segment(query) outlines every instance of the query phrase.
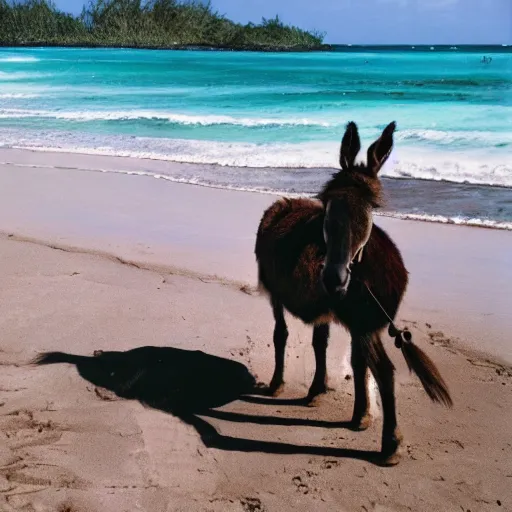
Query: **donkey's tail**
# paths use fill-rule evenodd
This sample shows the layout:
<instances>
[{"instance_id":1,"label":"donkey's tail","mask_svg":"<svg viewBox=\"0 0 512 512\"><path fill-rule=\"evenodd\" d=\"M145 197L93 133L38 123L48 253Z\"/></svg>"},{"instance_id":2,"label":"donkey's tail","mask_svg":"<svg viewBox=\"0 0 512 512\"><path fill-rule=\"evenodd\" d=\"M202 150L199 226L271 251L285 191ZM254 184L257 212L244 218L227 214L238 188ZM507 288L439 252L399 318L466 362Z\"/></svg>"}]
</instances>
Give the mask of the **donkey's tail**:
<instances>
[{"instance_id":1,"label":"donkey's tail","mask_svg":"<svg viewBox=\"0 0 512 512\"><path fill-rule=\"evenodd\" d=\"M432 401L440 403L448 407L452 407L453 403L447 385L433 361L418 347L410 340L401 343L401 350L410 371L415 373L420 380L427 394Z\"/></svg>"},{"instance_id":2,"label":"donkey's tail","mask_svg":"<svg viewBox=\"0 0 512 512\"><path fill-rule=\"evenodd\" d=\"M30 362L30 364L39 366L40 365L44 365L64 363L71 364L77 364L86 360L90 358L84 356L69 354L62 352L45 352L39 354L33 359Z\"/></svg>"}]
</instances>

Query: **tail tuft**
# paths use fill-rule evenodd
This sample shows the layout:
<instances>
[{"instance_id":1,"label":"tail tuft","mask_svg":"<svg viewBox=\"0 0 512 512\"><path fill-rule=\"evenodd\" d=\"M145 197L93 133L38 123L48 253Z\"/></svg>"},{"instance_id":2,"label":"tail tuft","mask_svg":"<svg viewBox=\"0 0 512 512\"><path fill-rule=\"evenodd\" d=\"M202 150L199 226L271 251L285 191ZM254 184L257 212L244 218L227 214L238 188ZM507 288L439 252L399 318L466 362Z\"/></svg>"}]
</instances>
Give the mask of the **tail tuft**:
<instances>
[{"instance_id":1,"label":"tail tuft","mask_svg":"<svg viewBox=\"0 0 512 512\"><path fill-rule=\"evenodd\" d=\"M452 407L453 403L447 385L438 370L434 363L421 349L411 342L404 342L401 347L402 352L410 371L414 372L420 380L427 394L432 401L443 404L448 407Z\"/></svg>"}]
</instances>

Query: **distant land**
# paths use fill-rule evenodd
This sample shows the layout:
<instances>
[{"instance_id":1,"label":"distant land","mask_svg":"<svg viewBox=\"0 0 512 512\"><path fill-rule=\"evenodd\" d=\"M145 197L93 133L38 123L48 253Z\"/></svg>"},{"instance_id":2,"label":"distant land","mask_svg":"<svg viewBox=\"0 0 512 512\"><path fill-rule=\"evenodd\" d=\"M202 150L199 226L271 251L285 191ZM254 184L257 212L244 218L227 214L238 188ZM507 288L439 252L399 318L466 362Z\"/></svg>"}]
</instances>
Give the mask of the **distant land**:
<instances>
[{"instance_id":1,"label":"distant land","mask_svg":"<svg viewBox=\"0 0 512 512\"><path fill-rule=\"evenodd\" d=\"M212 9L211 5L196 1L166 0L151 0L145 3L138 0L92 0L78 17L59 11L49 0L23 0L14 3L9 0L0 0L0 46L39 46L102 47L196 49L266 50L297 51L332 49L330 45L323 45L324 33L306 31L297 27L285 25L279 18L264 19L258 24L249 23L245 25L233 22Z\"/></svg>"}]
</instances>

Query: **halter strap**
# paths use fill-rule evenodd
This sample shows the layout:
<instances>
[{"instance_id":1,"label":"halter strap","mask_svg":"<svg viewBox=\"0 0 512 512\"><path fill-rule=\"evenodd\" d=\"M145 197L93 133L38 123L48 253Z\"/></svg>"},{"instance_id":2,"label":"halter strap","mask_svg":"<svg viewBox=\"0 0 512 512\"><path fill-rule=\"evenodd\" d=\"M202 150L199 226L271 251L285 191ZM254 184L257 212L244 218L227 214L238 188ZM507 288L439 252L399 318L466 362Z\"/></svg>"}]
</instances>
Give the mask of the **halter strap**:
<instances>
[{"instance_id":1,"label":"halter strap","mask_svg":"<svg viewBox=\"0 0 512 512\"><path fill-rule=\"evenodd\" d=\"M366 243L365 243L357 250L353 258L351 263L358 262L356 263L361 263L363 255L363 253Z\"/></svg>"}]
</instances>

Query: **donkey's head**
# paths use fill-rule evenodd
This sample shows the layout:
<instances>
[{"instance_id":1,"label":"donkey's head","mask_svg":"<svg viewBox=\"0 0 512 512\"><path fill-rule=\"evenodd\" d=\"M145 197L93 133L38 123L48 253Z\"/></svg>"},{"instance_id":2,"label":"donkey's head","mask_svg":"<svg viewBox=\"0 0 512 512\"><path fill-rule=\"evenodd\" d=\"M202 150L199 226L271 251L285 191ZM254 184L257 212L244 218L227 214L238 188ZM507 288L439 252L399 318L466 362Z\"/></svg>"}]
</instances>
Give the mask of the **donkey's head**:
<instances>
[{"instance_id":1,"label":"donkey's head","mask_svg":"<svg viewBox=\"0 0 512 512\"><path fill-rule=\"evenodd\" d=\"M381 135L367 150L367 163L354 163L361 146L357 127L354 122L350 122L343 137L340 150L340 161L341 169L325 186L319 197L325 206L324 237L327 247L325 261L320 280L328 294L339 300L346 295L350 280L350 266L355 257L359 255L370 235L372 226L372 209L380 205L381 186L378 173L391 153L393 145L393 134L396 126L393 121L385 128Z\"/></svg>"}]
</instances>

